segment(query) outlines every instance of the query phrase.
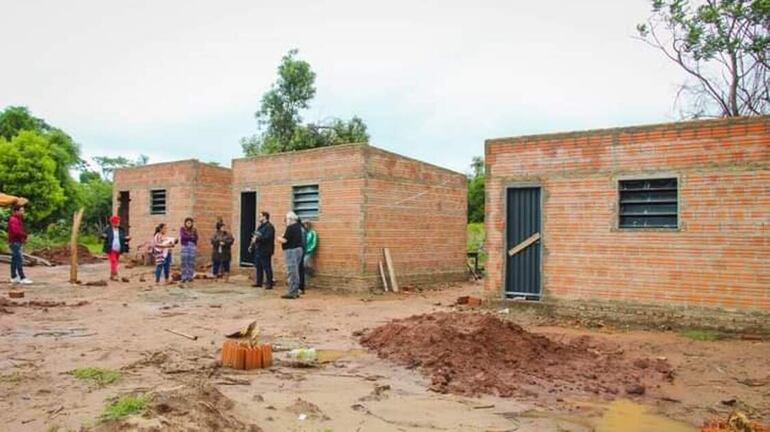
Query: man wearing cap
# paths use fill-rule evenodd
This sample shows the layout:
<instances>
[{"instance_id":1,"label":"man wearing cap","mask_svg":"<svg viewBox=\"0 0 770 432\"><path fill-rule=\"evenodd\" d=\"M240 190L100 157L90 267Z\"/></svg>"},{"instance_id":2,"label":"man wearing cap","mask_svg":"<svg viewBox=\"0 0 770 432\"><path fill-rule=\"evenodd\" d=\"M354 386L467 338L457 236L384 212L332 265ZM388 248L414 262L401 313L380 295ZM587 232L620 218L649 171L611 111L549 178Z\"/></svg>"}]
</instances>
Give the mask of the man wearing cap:
<instances>
[{"instance_id":1,"label":"man wearing cap","mask_svg":"<svg viewBox=\"0 0 770 432\"><path fill-rule=\"evenodd\" d=\"M108 256L110 264L110 280L118 280L118 265L120 254L128 251L128 242L131 238L125 235L125 231L120 225L120 217L114 214L110 219L111 226L106 228L102 235L104 241L103 246L103 250Z\"/></svg>"}]
</instances>

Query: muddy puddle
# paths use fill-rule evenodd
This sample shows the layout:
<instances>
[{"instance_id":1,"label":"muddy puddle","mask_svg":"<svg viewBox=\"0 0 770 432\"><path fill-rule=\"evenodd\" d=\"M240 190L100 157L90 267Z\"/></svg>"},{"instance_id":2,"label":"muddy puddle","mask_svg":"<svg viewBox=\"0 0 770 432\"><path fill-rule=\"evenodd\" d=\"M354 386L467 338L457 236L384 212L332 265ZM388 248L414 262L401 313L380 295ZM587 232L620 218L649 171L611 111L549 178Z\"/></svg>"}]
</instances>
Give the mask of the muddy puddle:
<instances>
[{"instance_id":1,"label":"muddy puddle","mask_svg":"<svg viewBox=\"0 0 770 432\"><path fill-rule=\"evenodd\" d=\"M619 431L628 432L696 432L697 429L686 423L673 420L658 414L653 413L651 409L645 406L629 400L621 399L612 402L606 405L588 405L594 407L602 407L604 410L600 417L593 422L595 432L615 432Z\"/></svg>"}]
</instances>

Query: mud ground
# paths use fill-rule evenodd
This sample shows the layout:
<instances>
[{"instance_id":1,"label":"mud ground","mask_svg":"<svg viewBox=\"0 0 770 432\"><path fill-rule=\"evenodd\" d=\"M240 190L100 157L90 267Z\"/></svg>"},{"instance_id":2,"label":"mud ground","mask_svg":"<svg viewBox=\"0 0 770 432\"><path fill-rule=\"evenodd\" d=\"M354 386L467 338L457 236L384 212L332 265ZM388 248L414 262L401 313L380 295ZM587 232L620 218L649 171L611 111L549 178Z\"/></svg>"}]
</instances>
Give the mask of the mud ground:
<instances>
[{"instance_id":1,"label":"mud ground","mask_svg":"<svg viewBox=\"0 0 770 432\"><path fill-rule=\"evenodd\" d=\"M455 310L454 301L458 296L479 293L482 286L470 283L417 293L378 295L333 295L311 290L299 301L280 300L281 289L270 292L251 288L244 276L233 278L229 284L201 280L186 289L139 281L139 274L150 274L146 267L122 271L130 283L112 282L106 287L70 286L67 282L69 267L63 266L52 268L36 267L26 269L36 285L24 287L26 306L4 307L0 311L0 425L11 431L77 430L106 427L98 422L107 401L121 395L142 393L173 402L153 407L147 416L131 419L127 425L148 430L193 430L194 425L174 425L173 410L182 410L176 418L199 418L214 425L232 425L267 431L612 431L694 430L707 418L726 415L736 406L757 420L770 420L770 342L733 340L705 342L687 339L673 333L633 331L591 330L544 322L530 315L499 314L530 331L560 342L584 341L587 335L595 347L618 349L630 357L664 357L674 370L674 379L641 395L618 395L618 399L592 398L582 393L563 396L558 404L544 404L537 394L528 397L462 396L432 392L430 380L421 373L360 350L360 329L372 329L394 319L424 313ZM275 353L279 364L268 370L237 372L215 367L224 334L238 329L252 320L257 320L265 340L284 347L307 346L341 351L339 359L315 368L295 368L280 364L281 353ZM102 386L77 380L67 372L82 367L99 367L120 370L124 376L117 382ZM84 282L107 278L107 263L82 266L79 278ZM172 329L198 336L194 342L163 330ZM10 288L4 277L0 292L5 299ZM210 412L209 418L194 410L197 405ZM8 265L0 265L0 274L8 273ZM184 412L187 398L190 412Z\"/></svg>"}]
</instances>

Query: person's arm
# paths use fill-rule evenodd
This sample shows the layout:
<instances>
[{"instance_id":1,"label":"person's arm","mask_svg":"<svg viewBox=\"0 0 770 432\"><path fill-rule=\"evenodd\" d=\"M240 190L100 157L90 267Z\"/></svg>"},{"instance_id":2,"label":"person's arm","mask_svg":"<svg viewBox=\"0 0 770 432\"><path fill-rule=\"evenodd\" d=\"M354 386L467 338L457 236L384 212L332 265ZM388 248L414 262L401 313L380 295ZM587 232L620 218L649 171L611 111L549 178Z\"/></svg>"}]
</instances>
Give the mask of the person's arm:
<instances>
[{"instance_id":1,"label":"person's arm","mask_svg":"<svg viewBox=\"0 0 770 432\"><path fill-rule=\"evenodd\" d=\"M282 236L277 237L277 241L282 244L288 243L287 242L288 240L287 239L289 232L289 227L287 226Z\"/></svg>"},{"instance_id":2,"label":"person's arm","mask_svg":"<svg viewBox=\"0 0 770 432\"><path fill-rule=\"evenodd\" d=\"M226 246L230 246L233 245L234 241L234 237L230 234L228 233L225 237L225 244Z\"/></svg>"},{"instance_id":3,"label":"person's arm","mask_svg":"<svg viewBox=\"0 0 770 432\"><path fill-rule=\"evenodd\" d=\"M109 237L108 231L112 229L111 227L105 227L100 236L105 239Z\"/></svg>"}]
</instances>

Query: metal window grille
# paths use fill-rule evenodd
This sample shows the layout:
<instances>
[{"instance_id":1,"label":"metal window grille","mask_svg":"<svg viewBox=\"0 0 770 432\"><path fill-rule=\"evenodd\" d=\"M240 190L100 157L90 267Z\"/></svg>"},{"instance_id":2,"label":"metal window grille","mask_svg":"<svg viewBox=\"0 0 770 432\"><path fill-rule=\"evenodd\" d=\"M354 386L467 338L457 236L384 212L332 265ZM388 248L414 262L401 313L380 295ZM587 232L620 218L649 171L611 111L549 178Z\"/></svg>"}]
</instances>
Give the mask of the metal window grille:
<instances>
[{"instance_id":1,"label":"metal window grille","mask_svg":"<svg viewBox=\"0 0 770 432\"><path fill-rule=\"evenodd\" d=\"M302 219L314 219L318 217L319 213L319 185L305 185L301 186L293 186L293 211Z\"/></svg>"},{"instance_id":2,"label":"metal window grille","mask_svg":"<svg viewBox=\"0 0 770 432\"><path fill-rule=\"evenodd\" d=\"M662 179L623 180L619 181L619 202L620 206L619 217L619 228L678 228L678 186L676 178L664 178Z\"/></svg>"},{"instance_id":3,"label":"metal window grille","mask_svg":"<svg viewBox=\"0 0 770 432\"><path fill-rule=\"evenodd\" d=\"M166 209L167 203L166 199L167 195L165 189L161 189L157 190L151 190L150 193L151 198L150 207L150 215L162 215L166 213Z\"/></svg>"}]
</instances>

